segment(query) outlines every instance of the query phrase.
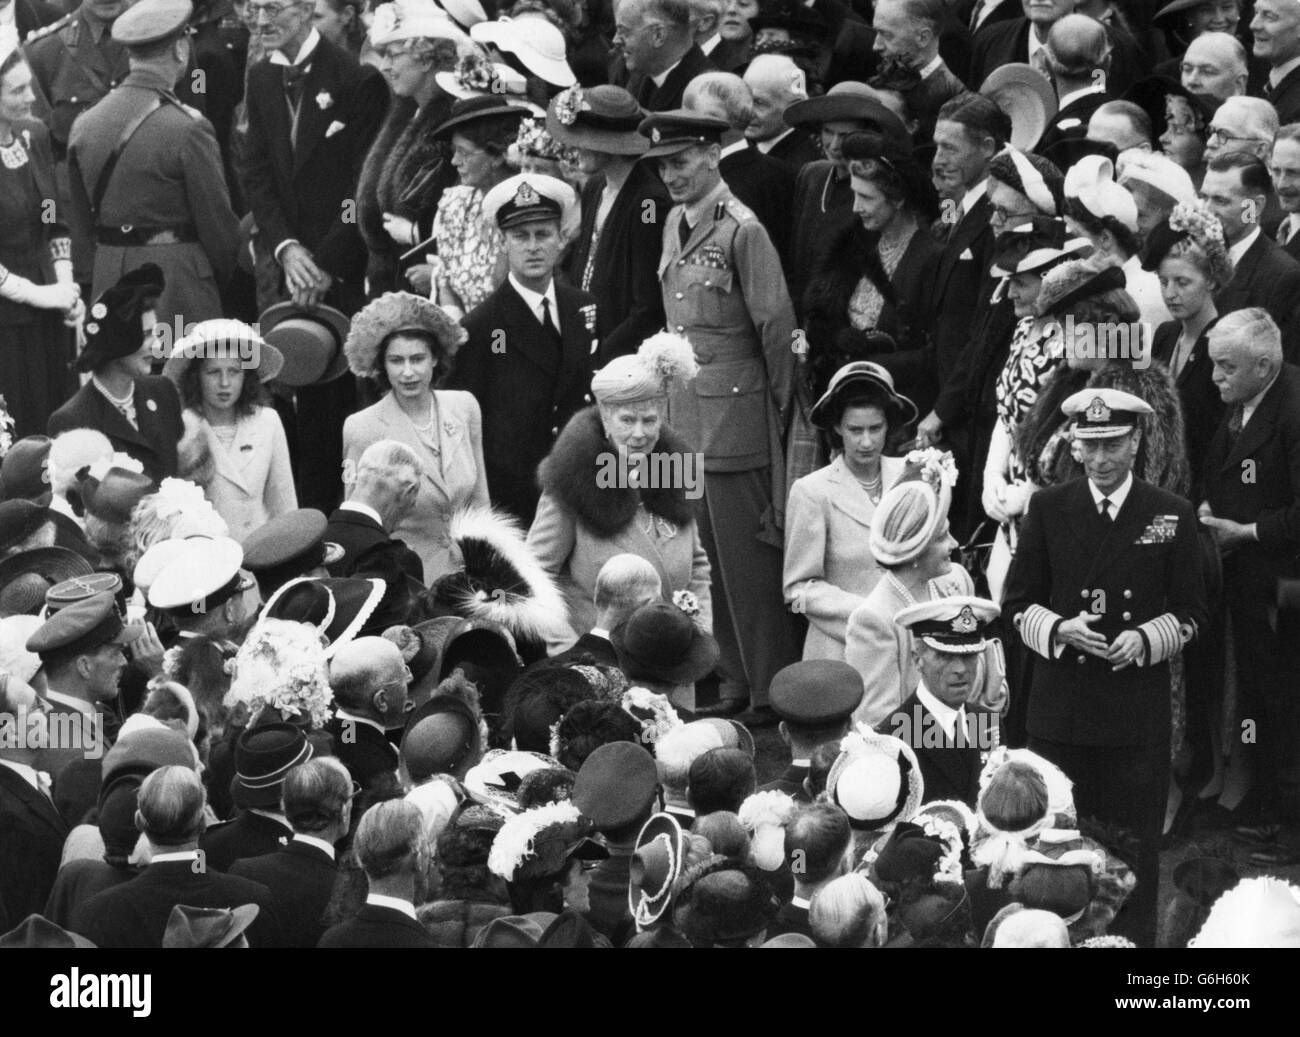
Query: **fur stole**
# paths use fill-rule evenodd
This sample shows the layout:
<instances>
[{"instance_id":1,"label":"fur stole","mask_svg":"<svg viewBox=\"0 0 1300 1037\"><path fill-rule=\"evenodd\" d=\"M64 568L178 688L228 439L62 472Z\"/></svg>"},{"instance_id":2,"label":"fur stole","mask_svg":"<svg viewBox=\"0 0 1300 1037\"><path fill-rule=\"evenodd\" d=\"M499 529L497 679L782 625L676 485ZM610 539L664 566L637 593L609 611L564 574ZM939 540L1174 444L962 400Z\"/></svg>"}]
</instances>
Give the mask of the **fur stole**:
<instances>
[{"instance_id":1,"label":"fur stole","mask_svg":"<svg viewBox=\"0 0 1300 1037\"><path fill-rule=\"evenodd\" d=\"M694 508L683 487L638 490L634 488L601 488L595 483L600 454L614 452L604 432L598 407L593 405L575 413L561 433L550 454L539 466L538 475L542 491L551 495L576 516L579 523L598 536L606 538L615 536L633 520L640 501L651 514L679 526L685 526L694 520ZM666 424L661 430L654 454L690 454L694 451Z\"/></svg>"}]
</instances>

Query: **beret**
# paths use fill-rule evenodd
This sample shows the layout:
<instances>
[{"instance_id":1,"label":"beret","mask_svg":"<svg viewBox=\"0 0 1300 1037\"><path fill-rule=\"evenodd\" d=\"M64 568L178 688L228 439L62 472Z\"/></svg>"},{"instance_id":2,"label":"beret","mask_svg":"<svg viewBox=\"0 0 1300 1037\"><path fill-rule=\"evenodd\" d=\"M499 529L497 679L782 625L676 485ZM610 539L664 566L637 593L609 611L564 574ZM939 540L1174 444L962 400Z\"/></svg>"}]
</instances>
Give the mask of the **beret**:
<instances>
[{"instance_id":1,"label":"beret","mask_svg":"<svg viewBox=\"0 0 1300 1037\"><path fill-rule=\"evenodd\" d=\"M788 722L808 727L826 726L847 719L859 705L864 695L864 685L860 673L847 663L833 660L807 660L784 667L773 677L769 694L771 707L780 717Z\"/></svg>"}]
</instances>

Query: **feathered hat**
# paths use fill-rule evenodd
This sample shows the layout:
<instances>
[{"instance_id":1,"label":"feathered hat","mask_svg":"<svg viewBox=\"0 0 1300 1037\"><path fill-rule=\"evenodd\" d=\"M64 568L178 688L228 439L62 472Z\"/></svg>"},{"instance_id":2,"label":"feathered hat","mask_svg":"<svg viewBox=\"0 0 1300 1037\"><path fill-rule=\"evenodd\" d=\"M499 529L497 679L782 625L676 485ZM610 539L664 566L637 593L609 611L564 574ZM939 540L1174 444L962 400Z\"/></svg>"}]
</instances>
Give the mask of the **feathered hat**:
<instances>
[{"instance_id":1,"label":"feathered hat","mask_svg":"<svg viewBox=\"0 0 1300 1037\"><path fill-rule=\"evenodd\" d=\"M919 762L913 749L905 742L892 736L875 732L865 725L859 725L841 741L841 750L828 775L826 793L829 800L844 809L854 830L889 834L899 822L913 820L924 797L924 784Z\"/></svg>"},{"instance_id":2,"label":"feathered hat","mask_svg":"<svg viewBox=\"0 0 1300 1037\"><path fill-rule=\"evenodd\" d=\"M664 396L675 384L687 382L695 377L699 369L691 344L682 336L667 332L661 332L643 341L636 354L618 357L596 372L592 381L592 392L600 405L623 404Z\"/></svg>"},{"instance_id":3,"label":"feathered hat","mask_svg":"<svg viewBox=\"0 0 1300 1037\"><path fill-rule=\"evenodd\" d=\"M422 332L434 336L445 356L453 358L469 334L443 310L431 301L409 292L387 292L371 302L354 316L343 348L350 369L357 377L374 377L378 371L381 345L391 334L408 331Z\"/></svg>"}]
</instances>

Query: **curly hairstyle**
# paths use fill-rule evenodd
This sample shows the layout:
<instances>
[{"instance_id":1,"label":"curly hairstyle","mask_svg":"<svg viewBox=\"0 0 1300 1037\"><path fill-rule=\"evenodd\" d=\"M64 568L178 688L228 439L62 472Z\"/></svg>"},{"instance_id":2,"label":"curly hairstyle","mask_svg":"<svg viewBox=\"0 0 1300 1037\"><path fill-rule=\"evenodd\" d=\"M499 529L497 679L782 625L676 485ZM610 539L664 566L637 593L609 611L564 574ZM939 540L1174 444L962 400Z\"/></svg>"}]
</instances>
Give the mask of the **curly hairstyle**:
<instances>
[{"instance_id":1,"label":"curly hairstyle","mask_svg":"<svg viewBox=\"0 0 1300 1037\"><path fill-rule=\"evenodd\" d=\"M410 292L388 292L372 301L354 316L343 348L350 368L356 376L373 378L386 392L390 387L384 369L384 359L387 347L397 335L418 339L427 345L439 369L437 385L450 374L454 357L468 337L468 333L437 305Z\"/></svg>"},{"instance_id":2,"label":"curly hairstyle","mask_svg":"<svg viewBox=\"0 0 1300 1037\"><path fill-rule=\"evenodd\" d=\"M243 417L252 417L258 407L266 405L269 399L255 369L248 368L241 371L243 375L240 394L234 405L237 414ZM204 360L200 359L185 364L181 372L178 388L184 407L203 414L203 400L201 379Z\"/></svg>"}]
</instances>

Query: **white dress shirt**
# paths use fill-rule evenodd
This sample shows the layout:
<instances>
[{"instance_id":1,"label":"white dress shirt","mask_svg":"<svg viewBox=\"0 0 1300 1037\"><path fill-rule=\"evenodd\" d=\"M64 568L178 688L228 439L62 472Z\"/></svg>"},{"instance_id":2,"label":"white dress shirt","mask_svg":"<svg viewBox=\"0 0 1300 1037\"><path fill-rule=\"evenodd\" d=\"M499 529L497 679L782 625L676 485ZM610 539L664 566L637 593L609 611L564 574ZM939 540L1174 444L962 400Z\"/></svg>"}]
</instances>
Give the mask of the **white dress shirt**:
<instances>
[{"instance_id":1,"label":"white dress shirt","mask_svg":"<svg viewBox=\"0 0 1300 1037\"><path fill-rule=\"evenodd\" d=\"M343 502L339 508L349 510L370 518L383 528L383 522L378 512L370 506L361 502L348 500Z\"/></svg>"},{"instance_id":2,"label":"white dress shirt","mask_svg":"<svg viewBox=\"0 0 1300 1037\"><path fill-rule=\"evenodd\" d=\"M415 909L411 903L403 899L370 892L367 896L366 904L399 911L413 920L417 920Z\"/></svg>"},{"instance_id":3,"label":"white dress shirt","mask_svg":"<svg viewBox=\"0 0 1300 1037\"><path fill-rule=\"evenodd\" d=\"M316 29L312 28L304 40L295 58L291 60L280 50L275 51L267 58L270 64L283 66L300 65L308 60L320 42L322 37Z\"/></svg>"},{"instance_id":4,"label":"white dress shirt","mask_svg":"<svg viewBox=\"0 0 1300 1037\"><path fill-rule=\"evenodd\" d=\"M950 741L956 738L955 731L958 724L964 725L965 720L964 707L954 708L945 704L932 694L925 685L924 681L919 681L916 690L917 698L929 713L936 719Z\"/></svg>"},{"instance_id":5,"label":"white dress shirt","mask_svg":"<svg viewBox=\"0 0 1300 1037\"><path fill-rule=\"evenodd\" d=\"M167 852L153 855L150 859L149 864L188 861L193 862L199 860L199 850L194 850Z\"/></svg>"},{"instance_id":6,"label":"white dress shirt","mask_svg":"<svg viewBox=\"0 0 1300 1037\"><path fill-rule=\"evenodd\" d=\"M325 840L304 834L294 834L293 841L305 844L316 848L327 854L333 861L336 857L336 851L335 846Z\"/></svg>"},{"instance_id":7,"label":"white dress shirt","mask_svg":"<svg viewBox=\"0 0 1300 1037\"><path fill-rule=\"evenodd\" d=\"M1110 517L1114 519L1120 511L1133 485L1133 478L1131 470L1121 485L1110 494L1103 494L1090 479L1088 484L1097 514L1101 515L1101 503L1103 499L1109 499L1111 503Z\"/></svg>"},{"instance_id":8,"label":"white dress shirt","mask_svg":"<svg viewBox=\"0 0 1300 1037\"><path fill-rule=\"evenodd\" d=\"M552 278L545 292L539 293L522 285L512 272L507 276L511 284L520 295L533 313L539 324L543 323L544 316L542 302L543 298L549 299L551 318L557 329L562 331L559 320L554 278Z\"/></svg>"},{"instance_id":9,"label":"white dress shirt","mask_svg":"<svg viewBox=\"0 0 1300 1037\"><path fill-rule=\"evenodd\" d=\"M1239 241L1228 249L1229 256L1233 262L1234 266L1239 263L1246 252L1261 234L1261 230L1257 224Z\"/></svg>"}]
</instances>

